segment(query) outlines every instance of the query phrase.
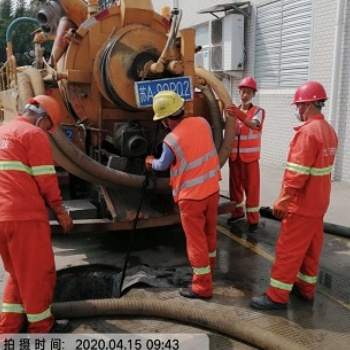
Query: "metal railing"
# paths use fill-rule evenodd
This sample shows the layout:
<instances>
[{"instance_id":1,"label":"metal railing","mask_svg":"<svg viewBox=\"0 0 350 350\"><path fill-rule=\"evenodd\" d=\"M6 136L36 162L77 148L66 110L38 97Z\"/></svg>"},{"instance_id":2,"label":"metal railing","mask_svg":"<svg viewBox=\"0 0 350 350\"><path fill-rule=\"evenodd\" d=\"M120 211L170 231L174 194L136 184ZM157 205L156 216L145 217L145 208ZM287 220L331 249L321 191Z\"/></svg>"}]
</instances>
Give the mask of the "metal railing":
<instances>
[{"instance_id":1,"label":"metal railing","mask_svg":"<svg viewBox=\"0 0 350 350\"><path fill-rule=\"evenodd\" d=\"M17 86L17 67L16 60L15 56L11 55L7 60L0 69L0 92L11 88L12 87Z\"/></svg>"}]
</instances>

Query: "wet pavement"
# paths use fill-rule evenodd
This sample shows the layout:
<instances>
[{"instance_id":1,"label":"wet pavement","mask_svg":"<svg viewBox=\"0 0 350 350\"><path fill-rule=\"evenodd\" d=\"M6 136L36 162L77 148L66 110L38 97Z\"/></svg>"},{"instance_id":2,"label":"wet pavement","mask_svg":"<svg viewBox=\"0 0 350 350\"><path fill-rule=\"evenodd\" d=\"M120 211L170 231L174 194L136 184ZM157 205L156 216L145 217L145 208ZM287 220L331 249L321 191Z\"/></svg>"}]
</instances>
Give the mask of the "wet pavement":
<instances>
[{"instance_id":1,"label":"wet pavement","mask_svg":"<svg viewBox=\"0 0 350 350\"><path fill-rule=\"evenodd\" d=\"M137 231L127 271L127 279L135 267L143 268L156 279L162 279L167 285L160 283L160 287L155 286L151 287L142 283L128 289L122 298L156 298L195 305L199 303L202 308L229 315L235 315L241 320L249 321L263 331L269 331L293 341L310 349L347 349L350 341L350 313L348 279L349 273L346 265L349 249L349 239L326 234L320 267L320 274L315 301L311 304L292 295L287 310L281 311L260 312L249 308L249 301L252 296L262 294L268 286L270 269L274 258L274 246L277 238L280 222L264 218L264 223L260 228L258 245L253 245L231 233L226 225L227 215L219 218L217 266L214 277L214 297L209 301L188 300L179 296L178 289L190 285L191 270L186 257L184 236L180 227L174 227ZM107 234L87 236L54 237L54 243L57 267L61 268L78 265L101 264L112 266L119 272L124 261L126 248L130 236L126 233ZM138 317L116 317L105 319L79 319L74 321L74 332L103 333L114 327L116 332L150 332L189 333L204 332L210 335L211 349L254 349L255 347L240 341L188 324ZM63 287L62 293L66 293L67 280L62 279L65 274L61 274L58 283L58 288ZM90 284L89 299L95 286L100 293L101 287L94 279ZM83 275L79 272L72 280L76 280L79 286L85 285L79 278ZM70 292L84 298L74 284Z\"/></svg>"},{"instance_id":2,"label":"wet pavement","mask_svg":"<svg viewBox=\"0 0 350 350\"><path fill-rule=\"evenodd\" d=\"M131 273L136 268L143 270L154 279L162 282L151 287L143 283L127 288L121 299L133 298L180 302L190 309L198 306L202 310L215 313L246 322L259 329L262 334L270 332L311 349L347 349L350 341L350 307L347 302L348 294L347 282L348 270L339 257L347 258L349 240L326 234L320 272L322 277L318 286L314 303L309 303L292 296L287 310L283 311L259 312L248 307L251 296L263 293L268 284L271 265L274 258L274 247L279 228L279 222L267 219L260 229L259 243L255 246L231 233L226 225L227 215L219 218L217 267L214 276L214 296L210 301L190 300L180 297L178 293L179 288L189 286L191 279L191 270L186 256L184 235L180 227L167 227L159 229L138 230L133 244L125 282L132 278ZM113 289L113 276L121 271L125 257L125 250L129 242L130 234L125 232L86 235L58 236L52 237L58 274L55 302L111 297ZM210 349L253 349L258 348L242 341L192 324L150 317L116 315L107 317L73 319L73 333L85 333L204 333L210 336ZM0 282L1 294L4 286L3 277ZM248 333L251 326L246 326Z\"/></svg>"}]
</instances>

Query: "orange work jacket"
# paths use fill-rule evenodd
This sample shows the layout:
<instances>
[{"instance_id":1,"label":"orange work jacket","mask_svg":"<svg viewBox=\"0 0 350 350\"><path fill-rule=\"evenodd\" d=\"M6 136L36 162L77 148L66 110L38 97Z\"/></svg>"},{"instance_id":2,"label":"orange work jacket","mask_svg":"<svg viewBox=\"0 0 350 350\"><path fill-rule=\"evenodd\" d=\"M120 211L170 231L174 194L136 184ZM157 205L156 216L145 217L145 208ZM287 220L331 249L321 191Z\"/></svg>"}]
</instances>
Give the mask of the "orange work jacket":
<instances>
[{"instance_id":1,"label":"orange work jacket","mask_svg":"<svg viewBox=\"0 0 350 350\"><path fill-rule=\"evenodd\" d=\"M205 198L219 190L219 182L221 175L219 161L213 140L211 129L207 121L201 117L186 117L165 137L164 142L171 148L175 155L175 161L170 168L170 182L175 203L183 199L200 200Z\"/></svg>"},{"instance_id":2,"label":"orange work jacket","mask_svg":"<svg viewBox=\"0 0 350 350\"><path fill-rule=\"evenodd\" d=\"M290 145L290 149L287 162L285 168L283 186L287 192L296 194L294 201L290 204L289 211L305 216L317 217L324 215L328 207L330 199L331 183L331 173L338 145L338 138L332 126L327 122L322 114L320 114L309 119L303 124L294 128L296 133Z\"/></svg>"},{"instance_id":3,"label":"orange work jacket","mask_svg":"<svg viewBox=\"0 0 350 350\"><path fill-rule=\"evenodd\" d=\"M56 174L53 163L52 154L48 138L45 132L38 127L31 124L25 117L18 116L0 127L0 221L27 220L44 220L48 221L48 214L46 209L46 205L51 206L62 202Z\"/></svg>"},{"instance_id":4,"label":"orange work jacket","mask_svg":"<svg viewBox=\"0 0 350 350\"><path fill-rule=\"evenodd\" d=\"M239 130L239 134L236 134L230 155L230 159L233 161L238 157L245 163L250 163L259 159L260 158L261 142L262 128L265 117L265 111L257 106L252 106L247 113L247 119L252 120L255 115L260 111L262 111L262 120L258 128L253 130L241 122L237 118L236 125L236 131ZM241 125L238 124L241 123Z\"/></svg>"}]
</instances>

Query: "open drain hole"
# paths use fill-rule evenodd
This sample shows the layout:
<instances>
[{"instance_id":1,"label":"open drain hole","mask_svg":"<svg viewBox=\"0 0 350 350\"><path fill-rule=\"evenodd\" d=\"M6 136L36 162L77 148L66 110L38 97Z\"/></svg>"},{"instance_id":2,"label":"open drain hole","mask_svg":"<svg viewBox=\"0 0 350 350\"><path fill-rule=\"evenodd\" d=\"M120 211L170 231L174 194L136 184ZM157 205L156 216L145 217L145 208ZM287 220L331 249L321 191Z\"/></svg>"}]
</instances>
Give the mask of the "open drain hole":
<instances>
[{"instance_id":1,"label":"open drain hole","mask_svg":"<svg viewBox=\"0 0 350 350\"><path fill-rule=\"evenodd\" d=\"M62 302L95 299L113 298L119 294L121 269L115 267L110 265L98 264L82 265L67 268L57 271L57 281L54 296L54 302ZM154 268L144 265L133 267L127 270L123 285L123 292L137 285L145 287L149 286L156 288L176 288L187 287L191 283L192 275L192 271L190 267L180 267Z\"/></svg>"}]
</instances>

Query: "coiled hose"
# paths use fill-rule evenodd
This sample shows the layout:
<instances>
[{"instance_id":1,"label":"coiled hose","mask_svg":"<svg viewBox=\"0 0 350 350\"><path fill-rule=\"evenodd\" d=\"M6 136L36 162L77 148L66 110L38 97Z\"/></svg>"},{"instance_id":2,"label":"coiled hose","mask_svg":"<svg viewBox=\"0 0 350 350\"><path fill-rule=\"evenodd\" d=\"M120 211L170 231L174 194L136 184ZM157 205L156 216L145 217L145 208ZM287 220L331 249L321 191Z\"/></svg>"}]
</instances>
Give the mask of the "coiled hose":
<instances>
[{"instance_id":1,"label":"coiled hose","mask_svg":"<svg viewBox=\"0 0 350 350\"><path fill-rule=\"evenodd\" d=\"M53 303L52 308L53 314L58 318L76 318L99 317L129 315L156 317L174 320L206 328L240 340L262 349L277 350L299 350L308 349L301 344L293 342L289 339L265 329L260 328L256 326L251 322L239 319L239 313L231 317L214 312L209 312L203 308L198 308L191 307L186 303L175 302L171 300L167 301L150 298L146 298L125 297L121 299L109 299L89 300L59 303ZM231 314L235 314L234 309Z\"/></svg>"}]
</instances>

